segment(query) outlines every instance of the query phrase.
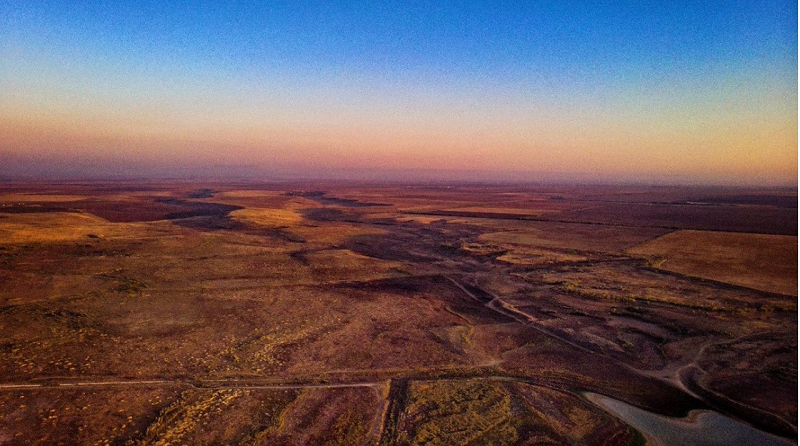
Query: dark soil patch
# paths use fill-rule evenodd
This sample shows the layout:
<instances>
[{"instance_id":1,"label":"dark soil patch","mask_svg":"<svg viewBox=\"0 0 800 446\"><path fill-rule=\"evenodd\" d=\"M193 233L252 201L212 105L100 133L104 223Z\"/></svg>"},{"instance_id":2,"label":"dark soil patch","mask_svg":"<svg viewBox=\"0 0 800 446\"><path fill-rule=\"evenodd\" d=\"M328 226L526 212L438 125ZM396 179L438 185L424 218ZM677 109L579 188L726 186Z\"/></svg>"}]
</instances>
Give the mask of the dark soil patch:
<instances>
[{"instance_id":1,"label":"dark soil patch","mask_svg":"<svg viewBox=\"0 0 800 446\"><path fill-rule=\"evenodd\" d=\"M45 204L5 204L0 206L0 213L9 213L13 214L30 213L68 212L70 208L55 205Z\"/></svg>"},{"instance_id":2,"label":"dark soil patch","mask_svg":"<svg viewBox=\"0 0 800 446\"><path fill-rule=\"evenodd\" d=\"M387 206L390 204L369 202L364 202L354 199L340 198L327 196L325 191L313 191L309 192L288 192L286 196L297 196L312 199L322 204L336 205L346 207L366 207Z\"/></svg>"}]
</instances>

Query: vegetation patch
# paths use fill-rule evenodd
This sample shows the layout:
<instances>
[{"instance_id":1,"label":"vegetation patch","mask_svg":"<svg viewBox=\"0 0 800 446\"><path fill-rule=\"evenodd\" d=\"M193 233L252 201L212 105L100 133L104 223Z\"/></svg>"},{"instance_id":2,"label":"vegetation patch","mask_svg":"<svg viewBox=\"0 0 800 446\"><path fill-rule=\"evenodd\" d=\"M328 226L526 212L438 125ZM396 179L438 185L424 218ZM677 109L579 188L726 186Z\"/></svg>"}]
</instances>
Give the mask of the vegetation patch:
<instances>
[{"instance_id":1,"label":"vegetation patch","mask_svg":"<svg viewBox=\"0 0 800 446\"><path fill-rule=\"evenodd\" d=\"M288 227L296 224L302 221L302 216L296 211L289 209L246 208L233 211L229 215L231 219L244 223L248 223L260 226L271 227Z\"/></svg>"},{"instance_id":2,"label":"vegetation patch","mask_svg":"<svg viewBox=\"0 0 800 446\"><path fill-rule=\"evenodd\" d=\"M415 382L411 383L409 390L409 400L404 419L405 433L397 444L418 445L515 445L518 439L518 435L511 403L511 395L502 383L484 380L443 380Z\"/></svg>"}]
</instances>

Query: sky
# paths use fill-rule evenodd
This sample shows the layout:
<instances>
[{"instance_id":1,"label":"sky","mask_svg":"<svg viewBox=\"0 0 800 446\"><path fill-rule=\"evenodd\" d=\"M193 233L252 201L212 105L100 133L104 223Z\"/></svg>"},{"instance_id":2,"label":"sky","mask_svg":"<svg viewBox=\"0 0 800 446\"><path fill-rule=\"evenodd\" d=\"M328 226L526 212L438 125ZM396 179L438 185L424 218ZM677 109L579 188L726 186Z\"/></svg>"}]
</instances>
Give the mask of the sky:
<instances>
[{"instance_id":1,"label":"sky","mask_svg":"<svg viewBox=\"0 0 800 446\"><path fill-rule=\"evenodd\" d=\"M0 172L5 177L240 176L259 178L331 178L564 181L619 183L797 185L798 24L796 4L786 1L599 1L409 2L81 1L1 0L0 5Z\"/></svg>"}]
</instances>

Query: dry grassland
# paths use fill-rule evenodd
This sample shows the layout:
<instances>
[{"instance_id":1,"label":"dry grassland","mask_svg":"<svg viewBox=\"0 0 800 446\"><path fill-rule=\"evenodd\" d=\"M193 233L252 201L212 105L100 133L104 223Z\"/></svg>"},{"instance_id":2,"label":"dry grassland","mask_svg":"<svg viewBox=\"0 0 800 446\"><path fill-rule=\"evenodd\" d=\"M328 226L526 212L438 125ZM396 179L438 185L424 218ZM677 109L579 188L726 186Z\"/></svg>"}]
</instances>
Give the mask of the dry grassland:
<instances>
[{"instance_id":1,"label":"dry grassland","mask_svg":"<svg viewBox=\"0 0 800 446\"><path fill-rule=\"evenodd\" d=\"M138 224L111 224L105 220L90 214L52 212L44 213L4 214L0 213L0 244L26 244L91 241L91 239L121 237L134 237L138 234L144 237L148 228Z\"/></svg>"},{"instance_id":2,"label":"dry grassland","mask_svg":"<svg viewBox=\"0 0 800 446\"><path fill-rule=\"evenodd\" d=\"M0 194L0 203L31 203L54 202L68 202L79 201L87 199L89 197L81 195L41 194L26 193L28 194L18 193L10 193L6 194Z\"/></svg>"},{"instance_id":3,"label":"dry grassland","mask_svg":"<svg viewBox=\"0 0 800 446\"><path fill-rule=\"evenodd\" d=\"M628 253L648 257L656 267L692 276L710 279L764 291L796 296L798 290L797 273L798 244L796 236L789 236L720 232L684 230L673 232L646 243L629 249Z\"/></svg>"},{"instance_id":4,"label":"dry grassland","mask_svg":"<svg viewBox=\"0 0 800 446\"><path fill-rule=\"evenodd\" d=\"M796 438L797 298L758 291L796 291L797 237L671 230L663 226L676 200L712 225L715 206L686 204L707 191L638 188L481 186L360 186L349 184L203 184L154 182L143 184L12 185L0 194L0 265L0 445L434 445L641 444L642 435L581 395L584 390L612 397L659 414L682 417L690 409L709 408L785 438ZM762 194L753 209L767 208L785 224L795 209L773 205L785 202ZM716 203L749 199L748 192L715 192ZM622 218L629 201L657 216L643 213ZM755 230L771 230L751 217ZM596 206L604 217L592 224Z\"/></svg>"},{"instance_id":5,"label":"dry grassland","mask_svg":"<svg viewBox=\"0 0 800 446\"><path fill-rule=\"evenodd\" d=\"M297 211L289 209L276 209L248 208L234 211L230 213L230 217L236 221L244 222L267 227L288 227L296 224L302 221L302 217Z\"/></svg>"}]
</instances>

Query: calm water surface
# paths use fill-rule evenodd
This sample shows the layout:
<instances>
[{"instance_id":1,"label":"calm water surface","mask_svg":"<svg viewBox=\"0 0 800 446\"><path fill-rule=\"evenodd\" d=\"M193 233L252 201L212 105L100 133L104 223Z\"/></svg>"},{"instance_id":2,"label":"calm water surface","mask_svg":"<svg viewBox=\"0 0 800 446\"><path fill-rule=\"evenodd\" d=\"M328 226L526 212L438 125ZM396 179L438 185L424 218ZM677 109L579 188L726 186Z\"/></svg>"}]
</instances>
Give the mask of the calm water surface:
<instances>
[{"instance_id":1,"label":"calm water surface","mask_svg":"<svg viewBox=\"0 0 800 446\"><path fill-rule=\"evenodd\" d=\"M769 434L716 412L705 410L693 410L686 418L675 418L659 415L602 395L586 392L586 398L617 416L643 434L648 440L648 445L670 446L674 445L695 446L746 446L750 445L769 446L778 446L797 445L796 442Z\"/></svg>"}]
</instances>

